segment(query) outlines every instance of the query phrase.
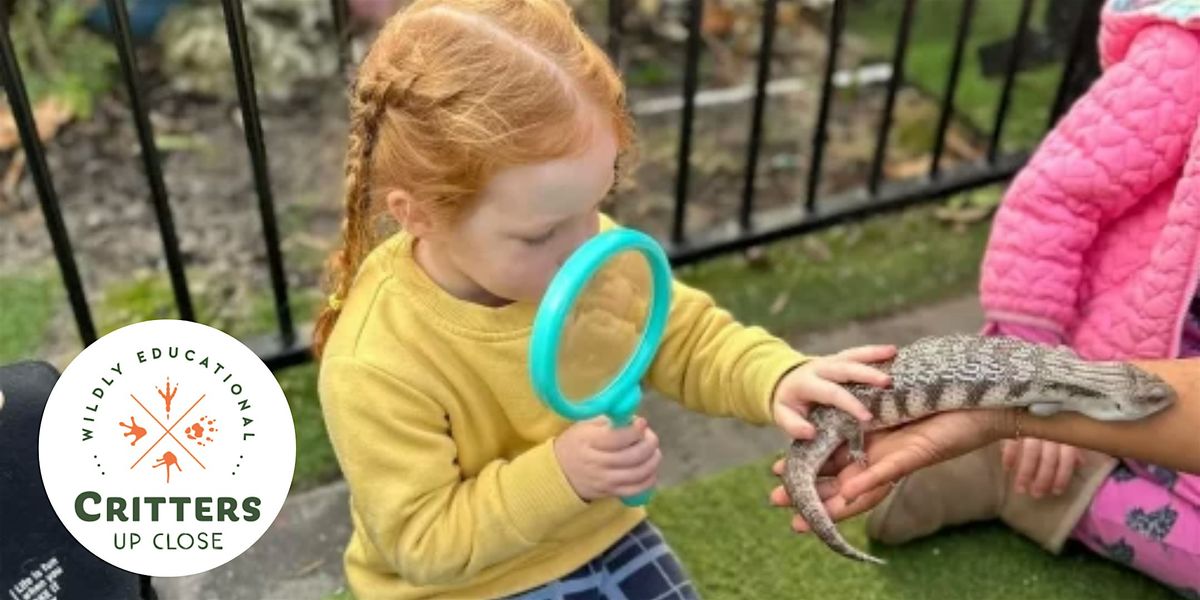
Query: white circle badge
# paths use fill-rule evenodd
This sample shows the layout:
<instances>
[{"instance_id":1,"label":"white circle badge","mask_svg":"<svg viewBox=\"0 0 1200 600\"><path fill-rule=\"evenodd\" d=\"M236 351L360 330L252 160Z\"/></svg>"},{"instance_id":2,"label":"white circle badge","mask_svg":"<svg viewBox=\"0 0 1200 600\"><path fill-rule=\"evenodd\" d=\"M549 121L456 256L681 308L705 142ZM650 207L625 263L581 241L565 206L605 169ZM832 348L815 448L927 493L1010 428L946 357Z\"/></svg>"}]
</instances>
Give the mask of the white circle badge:
<instances>
[{"instance_id":1,"label":"white circle badge","mask_svg":"<svg viewBox=\"0 0 1200 600\"><path fill-rule=\"evenodd\" d=\"M102 337L77 356L62 374L49 397L40 427L39 448L41 475L49 499L60 520L79 543L104 561L130 572L158 577L191 575L216 568L241 554L260 538L279 513L289 491L295 465L295 434L289 406L276 378L256 354L235 338L209 326L181 320L154 320L127 326Z\"/></svg>"}]
</instances>

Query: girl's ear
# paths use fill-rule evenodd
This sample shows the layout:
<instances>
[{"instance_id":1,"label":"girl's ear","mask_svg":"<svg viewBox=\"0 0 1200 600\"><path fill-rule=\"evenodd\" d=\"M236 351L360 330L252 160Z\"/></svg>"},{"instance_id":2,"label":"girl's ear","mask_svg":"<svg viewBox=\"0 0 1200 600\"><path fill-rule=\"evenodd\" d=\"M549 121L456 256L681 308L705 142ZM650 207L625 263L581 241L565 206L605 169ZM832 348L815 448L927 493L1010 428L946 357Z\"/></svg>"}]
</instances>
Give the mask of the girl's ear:
<instances>
[{"instance_id":1,"label":"girl's ear","mask_svg":"<svg viewBox=\"0 0 1200 600\"><path fill-rule=\"evenodd\" d=\"M385 202L388 211L404 229L417 238L427 237L434 231L434 224L428 212L417 203L407 191L400 189L395 189L388 192Z\"/></svg>"}]
</instances>

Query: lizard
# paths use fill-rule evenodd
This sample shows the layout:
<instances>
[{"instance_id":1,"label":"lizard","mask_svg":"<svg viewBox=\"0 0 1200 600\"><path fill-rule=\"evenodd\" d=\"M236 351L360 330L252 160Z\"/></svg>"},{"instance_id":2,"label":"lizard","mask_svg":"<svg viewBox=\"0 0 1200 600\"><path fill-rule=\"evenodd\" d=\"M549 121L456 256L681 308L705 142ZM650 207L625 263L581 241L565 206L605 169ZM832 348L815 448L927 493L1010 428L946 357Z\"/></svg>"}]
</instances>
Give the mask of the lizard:
<instances>
[{"instance_id":1,"label":"lizard","mask_svg":"<svg viewBox=\"0 0 1200 600\"><path fill-rule=\"evenodd\" d=\"M925 337L900 348L892 359L872 365L891 376L891 385L883 388L864 384L850 383L844 387L869 409L874 419L865 423L846 412L829 406L815 406L808 416L817 433L809 440L794 440L786 456L782 479L793 505L819 539L837 553L852 559L882 565L884 561L854 548L842 536L825 510L816 488L817 471L845 440L853 460L865 465L864 434L869 431L894 427L940 412L952 410L1024 408L1036 416L1047 416L1060 411L1073 411L1095 419L1114 421L1142 419L1168 407L1175 399L1175 391L1161 379L1125 361L1088 362L1065 346L1049 347L1008 337L953 334Z\"/></svg>"}]
</instances>

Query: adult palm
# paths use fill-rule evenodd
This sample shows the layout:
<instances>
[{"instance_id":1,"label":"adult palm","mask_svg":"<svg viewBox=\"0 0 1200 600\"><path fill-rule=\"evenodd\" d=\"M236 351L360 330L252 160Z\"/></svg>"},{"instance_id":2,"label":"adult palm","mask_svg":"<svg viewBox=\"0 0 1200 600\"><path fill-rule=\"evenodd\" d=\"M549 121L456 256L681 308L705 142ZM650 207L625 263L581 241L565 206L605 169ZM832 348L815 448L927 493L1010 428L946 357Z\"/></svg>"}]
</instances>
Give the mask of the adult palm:
<instances>
[{"instance_id":1,"label":"adult palm","mask_svg":"<svg viewBox=\"0 0 1200 600\"><path fill-rule=\"evenodd\" d=\"M946 412L897 428L872 432L866 436L867 465L860 465L851 460L845 447L840 448L822 469L820 474L826 477L817 486L829 514L835 521L855 516L872 508L884 500L896 481L905 475L921 468L944 461L984 446L1002 437L1006 418L1012 418L1006 411L976 410ZM783 486L777 486L770 494L771 503L778 506L790 506L790 500ZM807 524L796 514L791 525L797 531L808 531ZM782 473L784 458L774 464L773 470L777 476Z\"/></svg>"}]
</instances>

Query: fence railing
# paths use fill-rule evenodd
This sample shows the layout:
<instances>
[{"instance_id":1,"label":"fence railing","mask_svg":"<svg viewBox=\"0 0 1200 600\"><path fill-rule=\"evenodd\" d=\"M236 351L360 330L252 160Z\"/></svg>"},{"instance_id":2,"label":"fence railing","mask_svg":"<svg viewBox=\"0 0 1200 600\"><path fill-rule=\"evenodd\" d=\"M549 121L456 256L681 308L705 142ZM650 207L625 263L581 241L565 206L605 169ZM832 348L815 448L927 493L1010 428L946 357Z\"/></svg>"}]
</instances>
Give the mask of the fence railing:
<instances>
[{"instance_id":1,"label":"fence railing","mask_svg":"<svg viewBox=\"0 0 1200 600\"><path fill-rule=\"evenodd\" d=\"M847 11L853 0L834 0L830 9L820 98L812 138L804 196L794 202L805 209L794 218L755 226L755 183L763 141L764 114L779 4L790 0L763 0L761 43L757 53L755 88L742 192L735 231L717 236L687 236L684 225L689 205L693 130L699 79L703 0L689 0L683 86L683 99L670 235L664 242L675 265L681 265L879 213L894 210L1008 179L1025 163L1026 153L1003 153L1000 143L1010 108L1015 83L1029 39L1034 0L1021 0L1016 28L1005 44L1003 81L984 159L947 168L943 163L946 142L978 0L962 0L945 87L940 92L939 111L928 173L907 181L887 181L883 176L898 89L905 83L905 68L918 0L904 0L891 61L891 70L865 188L832 199L819 194L840 49L845 35ZM288 288L241 0L221 0L264 238L277 329L268 339L248 340L273 369L309 361L309 342L300 335L290 308ZM79 334L85 346L96 339L97 331L76 262L9 32L9 2L0 2L0 73ZM160 160L144 96L124 0L105 0L141 151L141 155L179 318L196 319ZM1063 75L1048 112L1051 126L1094 74L1094 43L1101 0L1049 0L1056 14L1073 13L1070 32L1055 31L1066 50L1059 63ZM614 59L621 55L623 0L608 0L608 33L603 43ZM330 45L345 65L349 57L345 0L330 0L337 37Z\"/></svg>"}]
</instances>

